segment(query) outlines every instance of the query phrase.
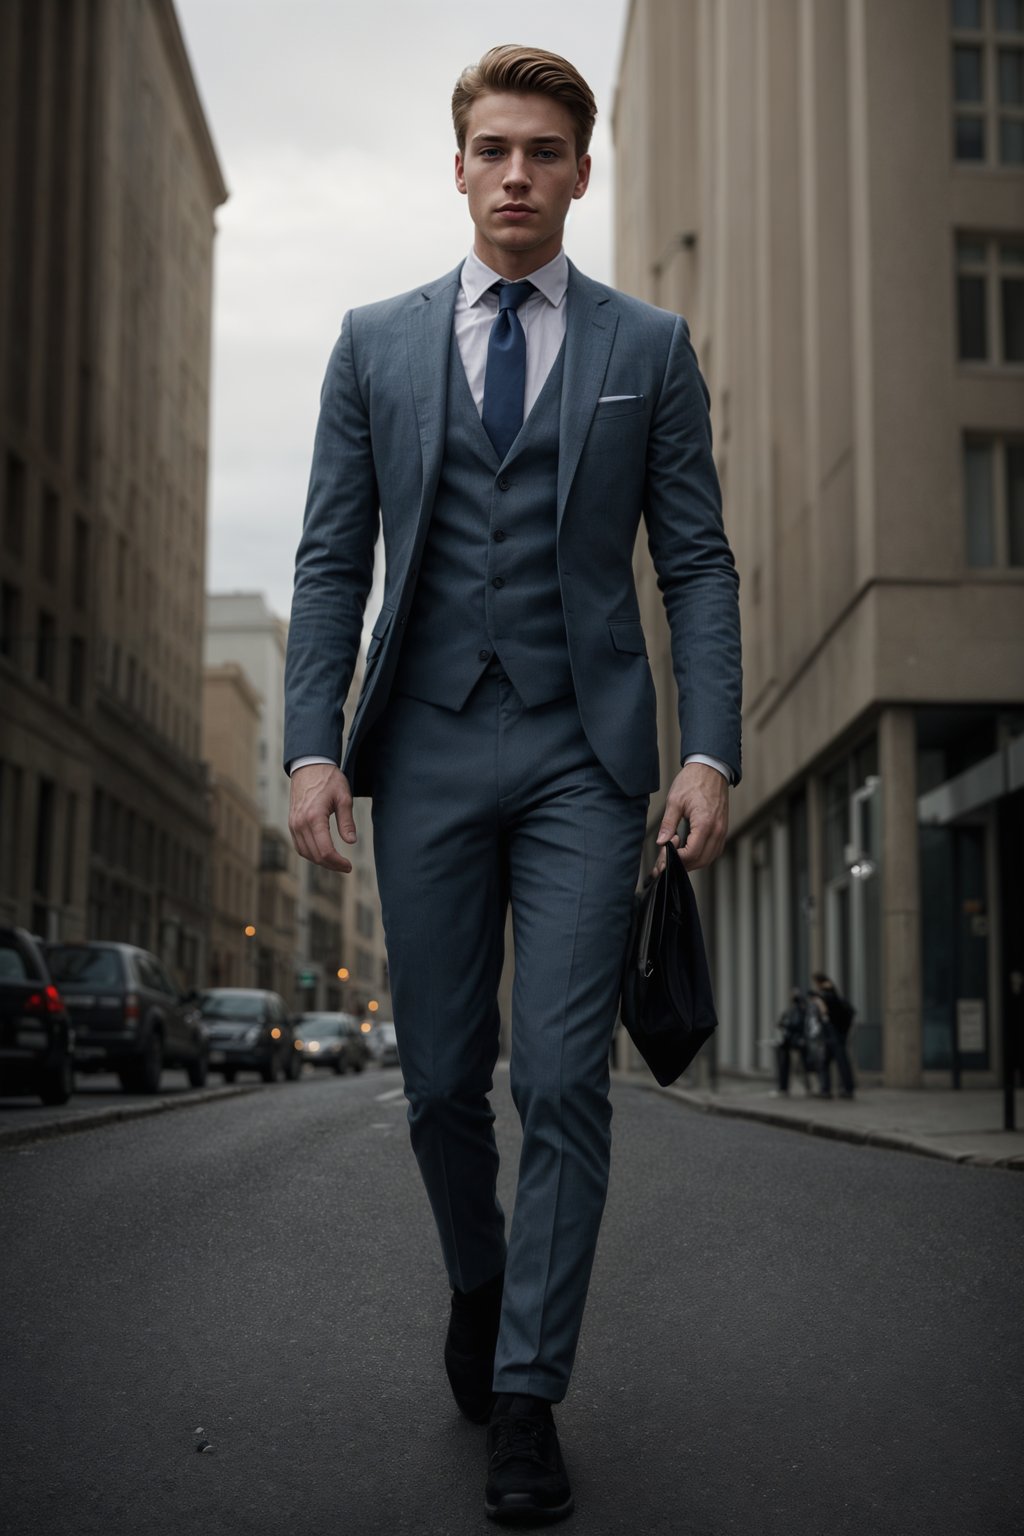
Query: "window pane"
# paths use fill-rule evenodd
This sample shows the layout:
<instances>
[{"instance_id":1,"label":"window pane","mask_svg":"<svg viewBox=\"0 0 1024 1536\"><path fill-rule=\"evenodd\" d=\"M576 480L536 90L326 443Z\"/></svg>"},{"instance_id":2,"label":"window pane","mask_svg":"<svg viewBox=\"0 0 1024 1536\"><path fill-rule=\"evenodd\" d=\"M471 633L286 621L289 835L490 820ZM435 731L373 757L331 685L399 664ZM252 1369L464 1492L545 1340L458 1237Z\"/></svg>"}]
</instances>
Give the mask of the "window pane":
<instances>
[{"instance_id":1,"label":"window pane","mask_svg":"<svg viewBox=\"0 0 1024 1536\"><path fill-rule=\"evenodd\" d=\"M999 254L1000 264L1004 267L1010 267L1017 268L1024 267L1024 245L1002 243L999 248Z\"/></svg>"},{"instance_id":2,"label":"window pane","mask_svg":"<svg viewBox=\"0 0 1024 1536\"><path fill-rule=\"evenodd\" d=\"M981 0L953 0L953 27L980 30L982 24L981 13Z\"/></svg>"},{"instance_id":3,"label":"window pane","mask_svg":"<svg viewBox=\"0 0 1024 1536\"><path fill-rule=\"evenodd\" d=\"M1009 563L1014 566L1024 566L1024 443L1008 443L1006 447L1008 528L1009 540Z\"/></svg>"},{"instance_id":4,"label":"window pane","mask_svg":"<svg viewBox=\"0 0 1024 1536\"><path fill-rule=\"evenodd\" d=\"M999 100L1002 105L1019 105L1024 103L1024 50L1011 48L1000 48L998 52Z\"/></svg>"},{"instance_id":5,"label":"window pane","mask_svg":"<svg viewBox=\"0 0 1024 1536\"><path fill-rule=\"evenodd\" d=\"M1024 0L997 0L996 9L996 29L1001 32L1024 32Z\"/></svg>"},{"instance_id":6,"label":"window pane","mask_svg":"<svg viewBox=\"0 0 1024 1536\"><path fill-rule=\"evenodd\" d=\"M954 48L954 98L958 103L982 102L984 98L983 83L983 56L981 47L959 45Z\"/></svg>"},{"instance_id":7,"label":"window pane","mask_svg":"<svg viewBox=\"0 0 1024 1536\"><path fill-rule=\"evenodd\" d=\"M990 445L967 443L964 449L964 479L968 566L982 567L994 565L995 557L992 472L992 453Z\"/></svg>"},{"instance_id":8,"label":"window pane","mask_svg":"<svg viewBox=\"0 0 1024 1536\"><path fill-rule=\"evenodd\" d=\"M979 267L984 268L986 264L986 248L984 244L967 239L957 239L957 251L958 265L962 271L968 267Z\"/></svg>"},{"instance_id":9,"label":"window pane","mask_svg":"<svg viewBox=\"0 0 1024 1536\"><path fill-rule=\"evenodd\" d=\"M955 121L955 159L962 161L984 161L986 156L984 119L976 117L966 117L958 116Z\"/></svg>"},{"instance_id":10,"label":"window pane","mask_svg":"<svg viewBox=\"0 0 1024 1536\"><path fill-rule=\"evenodd\" d=\"M1001 285L1002 309L1002 362L1024 362L1024 278L1003 278Z\"/></svg>"},{"instance_id":11,"label":"window pane","mask_svg":"<svg viewBox=\"0 0 1024 1536\"><path fill-rule=\"evenodd\" d=\"M988 355L986 316L986 283L984 278L972 276L960 276L957 281L958 305L958 355L961 360L984 360Z\"/></svg>"},{"instance_id":12,"label":"window pane","mask_svg":"<svg viewBox=\"0 0 1024 1536\"><path fill-rule=\"evenodd\" d=\"M1024 119L1013 119L1001 118L1000 123L1000 159L1002 164L1024 164Z\"/></svg>"}]
</instances>

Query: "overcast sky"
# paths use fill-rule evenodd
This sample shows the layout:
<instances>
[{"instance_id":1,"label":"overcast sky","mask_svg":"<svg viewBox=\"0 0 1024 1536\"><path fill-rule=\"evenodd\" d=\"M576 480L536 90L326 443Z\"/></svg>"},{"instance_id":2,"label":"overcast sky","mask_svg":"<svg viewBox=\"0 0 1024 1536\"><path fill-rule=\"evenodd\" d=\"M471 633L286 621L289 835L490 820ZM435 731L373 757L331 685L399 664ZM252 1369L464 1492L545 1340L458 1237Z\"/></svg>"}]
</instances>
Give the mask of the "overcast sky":
<instances>
[{"instance_id":1,"label":"overcast sky","mask_svg":"<svg viewBox=\"0 0 1024 1536\"><path fill-rule=\"evenodd\" d=\"M565 246L579 266L597 280L612 281L610 112L627 0L518 0L512 22L494 21L494 7L451 0L175 0L231 198L216 214L214 376L207 586L212 591L260 590L281 615L289 611L293 562L302 516L319 392L326 363L345 309L412 288L452 269L472 240L465 199L454 190L450 96L459 70L495 43L532 43L561 53L577 64L596 94L600 114L593 142L594 170L588 194L572 210Z\"/></svg>"}]
</instances>

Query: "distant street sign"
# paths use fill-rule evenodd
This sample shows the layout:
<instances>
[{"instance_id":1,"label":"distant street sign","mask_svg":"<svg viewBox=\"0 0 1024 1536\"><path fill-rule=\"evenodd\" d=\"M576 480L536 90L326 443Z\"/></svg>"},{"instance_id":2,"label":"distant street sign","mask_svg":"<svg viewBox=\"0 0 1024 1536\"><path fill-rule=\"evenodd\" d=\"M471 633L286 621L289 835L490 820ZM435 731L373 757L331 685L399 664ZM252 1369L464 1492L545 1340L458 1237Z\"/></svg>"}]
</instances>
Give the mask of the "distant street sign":
<instances>
[{"instance_id":1,"label":"distant street sign","mask_svg":"<svg viewBox=\"0 0 1024 1536\"><path fill-rule=\"evenodd\" d=\"M302 988L309 988L315 986L316 982L316 976L314 970L307 970L300 971L299 978L299 983Z\"/></svg>"}]
</instances>

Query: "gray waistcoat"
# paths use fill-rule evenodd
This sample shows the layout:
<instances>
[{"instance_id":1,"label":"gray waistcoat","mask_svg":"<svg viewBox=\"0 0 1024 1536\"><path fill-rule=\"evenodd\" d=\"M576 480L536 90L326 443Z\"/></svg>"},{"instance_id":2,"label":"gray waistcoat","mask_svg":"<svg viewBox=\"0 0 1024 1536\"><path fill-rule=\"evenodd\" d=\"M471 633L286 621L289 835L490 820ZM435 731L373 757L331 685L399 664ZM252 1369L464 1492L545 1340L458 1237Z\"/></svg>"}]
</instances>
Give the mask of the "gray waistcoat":
<instances>
[{"instance_id":1,"label":"gray waistcoat","mask_svg":"<svg viewBox=\"0 0 1024 1536\"><path fill-rule=\"evenodd\" d=\"M472 399L457 344L450 345L446 442L438 489L392 691L458 711L496 656L527 708L573 693L573 687L556 562L556 506L560 407L563 364L561 351L526 422L504 463L500 465Z\"/></svg>"}]
</instances>

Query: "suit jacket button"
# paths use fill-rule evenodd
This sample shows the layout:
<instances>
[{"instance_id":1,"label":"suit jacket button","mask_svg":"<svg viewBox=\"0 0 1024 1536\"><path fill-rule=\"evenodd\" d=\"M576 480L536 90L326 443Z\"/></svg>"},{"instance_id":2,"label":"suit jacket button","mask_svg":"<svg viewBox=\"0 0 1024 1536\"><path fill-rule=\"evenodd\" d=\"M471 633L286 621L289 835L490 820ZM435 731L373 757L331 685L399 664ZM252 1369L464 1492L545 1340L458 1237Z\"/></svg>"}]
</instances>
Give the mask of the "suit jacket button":
<instances>
[{"instance_id":1,"label":"suit jacket button","mask_svg":"<svg viewBox=\"0 0 1024 1536\"><path fill-rule=\"evenodd\" d=\"M493 541L499 543L504 541L506 537L505 531L498 529L492 535Z\"/></svg>"},{"instance_id":2,"label":"suit jacket button","mask_svg":"<svg viewBox=\"0 0 1024 1536\"><path fill-rule=\"evenodd\" d=\"M497 589L501 589L505 584L505 580L499 576L492 579L492 586Z\"/></svg>"},{"instance_id":3,"label":"suit jacket button","mask_svg":"<svg viewBox=\"0 0 1024 1536\"><path fill-rule=\"evenodd\" d=\"M491 660L491 652L486 649L480 649L478 653L478 658L481 662L485 662Z\"/></svg>"},{"instance_id":4,"label":"suit jacket button","mask_svg":"<svg viewBox=\"0 0 1024 1536\"><path fill-rule=\"evenodd\" d=\"M498 483L500 491L506 491L510 488L511 482L508 477L503 476L499 479Z\"/></svg>"}]
</instances>

